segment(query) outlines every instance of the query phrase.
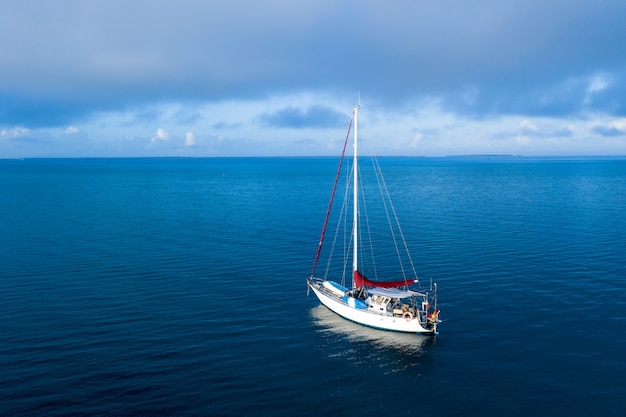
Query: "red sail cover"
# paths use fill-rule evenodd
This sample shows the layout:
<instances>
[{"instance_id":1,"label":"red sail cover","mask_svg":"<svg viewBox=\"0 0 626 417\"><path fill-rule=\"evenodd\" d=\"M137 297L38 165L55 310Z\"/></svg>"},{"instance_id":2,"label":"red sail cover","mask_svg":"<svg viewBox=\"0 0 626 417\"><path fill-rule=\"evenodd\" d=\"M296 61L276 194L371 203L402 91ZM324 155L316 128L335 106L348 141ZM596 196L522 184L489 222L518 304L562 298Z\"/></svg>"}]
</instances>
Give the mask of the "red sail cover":
<instances>
[{"instance_id":1,"label":"red sail cover","mask_svg":"<svg viewBox=\"0 0 626 417\"><path fill-rule=\"evenodd\" d=\"M356 287L369 286L381 288L397 288L410 285L414 283L414 280L387 281L383 281L379 282L375 281L372 281L368 279L358 271L354 271L353 279Z\"/></svg>"}]
</instances>

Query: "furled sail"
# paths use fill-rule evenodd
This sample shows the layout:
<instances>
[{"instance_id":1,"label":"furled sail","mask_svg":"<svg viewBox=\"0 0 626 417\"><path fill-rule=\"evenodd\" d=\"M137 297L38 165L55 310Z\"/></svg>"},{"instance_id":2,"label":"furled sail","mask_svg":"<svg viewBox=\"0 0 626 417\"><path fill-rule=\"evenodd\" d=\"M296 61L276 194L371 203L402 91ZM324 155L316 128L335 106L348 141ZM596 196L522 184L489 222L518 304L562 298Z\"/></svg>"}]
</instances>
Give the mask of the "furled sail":
<instances>
[{"instance_id":1,"label":"furled sail","mask_svg":"<svg viewBox=\"0 0 626 417\"><path fill-rule=\"evenodd\" d=\"M367 278L357 270L355 271L353 276L355 287L361 287L366 286L382 288L397 288L413 284L416 280L409 280L387 281L372 281Z\"/></svg>"}]
</instances>

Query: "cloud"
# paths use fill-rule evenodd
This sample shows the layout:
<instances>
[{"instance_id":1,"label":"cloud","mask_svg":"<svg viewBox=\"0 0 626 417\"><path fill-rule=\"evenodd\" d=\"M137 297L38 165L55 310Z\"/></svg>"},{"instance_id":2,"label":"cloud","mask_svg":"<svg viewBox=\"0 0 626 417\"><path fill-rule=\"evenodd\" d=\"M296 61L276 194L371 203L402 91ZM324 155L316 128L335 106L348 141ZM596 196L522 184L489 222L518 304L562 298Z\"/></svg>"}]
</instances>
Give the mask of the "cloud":
<instances>
[{"instance_id":1,"label":"cloud","mask_svg":"<svg viewBox=\"0 0 626 417\"><path fill-rule=\"evenodd\" d=\"M214 152L282 152L323 153L345 130L351 107L361 91L371 129L387 140L393 152L472 153L471 147L489 143L503 133L531 138L529 146L557 137L597 145L597 135L620 138L622 130L606 121L626 117L626 54L620 53L626 34L626 4L621 0L604 0L602 4L562 0L511 2L488 0L418 2L409 0L358 3L345 0L198 2L165 3L146 0L97 2L78 7L76 1L60 0L48 5L28 0L3 4L0 22L0 129L5 139L20 125L42 144L55 141L56 152L116 152L132 155L145 151L144 144L161 144L150 148L150 155L180 150L168 137L182 138L186 132L204 132L202 137L221 136L227 139ZM62 141L62 132L77 126L89 135L79 148ZM153 30L171 26L171 22L185 22L184 29ZM187 153L201 152L195 135ZM426 119L421 107L435 102ZM19 151L41 154L34 146ZM624 152L617 141L610 152ZM239 141L247 147L225 146ZM558 143L563 152L572 149ZM353 18L345 19L347 9Z\"/></svg>"},{"instance_id":2,"label":"cloud","mask_svg":"<svg viewBox=\"0 0 626 417\"><path fill-rule=\"evenodd\" d=\"M169 138L169 134L166 130L162 128L158 128L155 135L150 140L154 143L161 141L167 141Z\"/></svg>"},{"instance_id":3,"label":"cloud","mask_svg":"<svg viewBox=\"0 0 626 417\"><path fill-rule=\"evenodd\" d=\"M70 126L66 128L65 131L66 134L72 134L79 133L80 131L80 129L78 127L74 126Z\"/></svg>"},{"instance_id":4,"label":"cloud","mask_svg":"<svg viewBox=\"0 0 626 417\"><path fill-rule=\"evenodd\" d=\"M626 136L626 117L621 119L613 120L606 124L602 125L597 125L592 128L593 132L605 137Z\"/></svg>"},{"instance_id":5,"label":"cloud","mask_svg":"<svg viewBox=\"0 0 626 417\"><path fill-rule=\"evenodd\" d=\"M297 108L292 106L261 115L260 119L263 125L284 128L299 128L314 127L319 128L338 127L346 124L346 118L344 113L340 113L327 106L319 105L315 105L308 108Z\"/></svg>"},{"instance_id":6,"label":"cloud","mask_svg":"<svg viewBox=\"0 0 626 417\"><path fill-rule=\"evenodd\" d=\"M611 82L610 78L603 74L597 74L592 76L590 80L589 85L587 91L589 95L595 93L600 92L607 89Z\"/></svg>"},{"instance_id":7,"label":"cloud","mask_svg":"<svg viewBox=\"0 0 626 417\"><path fill-rule=\"evenodd\" d=\"M600 112L617 115L626 113L626 100L619 97L626 93L626 85L623 81L624 77L614 75L589 73L591 74L577 74L559 79L541 80L510 79L506 85L497 85L486 83L480 86L466 87L457 91L450 91L442 95L443 108L472 117L491 117L495 115L521 115L566 117L584 112Z\"/></svg>"},{"instance_id":8,"label":"cloud","mask_svg":"<svg viewBox=\"0 0 626 417\"><path fill-rule=\"evenodd\" d=\"M525 119L520 123L519 127L520 133L524 134L528 134L532 135L536 134L536 133L538 129L536 125L534 123L527 119Z\"/></svg>"},{"instance_id":9,"label":"cloud","mask_svg":"<svg viewBox=\"0 0 626 417\"><path fill-rule=\"evenodd\" d=\"M196 140L195 136L193 132L187 132L185 136L185 141L184 146L187 147L192 147L196 146Z\"/></svg>"},{"instance_id":10,"label":"cloud","mask_svg":"<svg viewBox=\"0 0 626 417\"><path fill-rule=\"evenodd\" d=\"M524 136L540 138L552 138L556 137L561 138L571 137L573 134L572 130L568 127L556 127L548 125L543 124L540 126L537 125L537 122L533 122L527 119L525 119L520 123L519 128L519 133Z\"/></svg>"},{"instance_id":11,"label":"cloud","mask_svg":"<svg viewBox=\"0 0 626 417\"><path fill-rule=\"evenodd\" d=\"M5 139L12 139L27 135L29 133L29 129L21 126L18 126L13 128L7 129L0 129L0 138Z\"/></svg>"},{"instance_id":12,"label":"cloud","mask_svg":"<svg viewBox=\"0 0 626 417\"><path fill-rule=\"evenodd\" d=\"M7 42L0 42L2 54L0 89L13 104L23 104L19 116L56 124L72 111L77 117L93 110L110 110L116 106L163 100L212 100L257 98L276 92L335 89L354 94L360 89L388 105L400 104L420 93L455 98L467 93L466 86L476 86L489 107L505 101L510 92L529 93L520 102L530 102L538 91L558 85L569 77L582 77L600 70L623 72L624 56L616 53L625 37L626 8L620 1L605 1L601 9L592 3L556 1L548 5L535 0L511 4L488 0L475 0L451 8L444 3L399 1L388 4L371 3L355 9L357 19L340 19L351 1L303 1L296 5L281 0L265 4L247 0L219 3L186 2L170 5L138 0L121 15L122 1L99 2L81 9L63 1L31 11L28 2L18 2L4 8L0 23ZM167 26L174 18L186 22L186 30L154 31L153 26ZM53 109L60 106L65 109L52 115L41 111L28 113L28 109ZM59 27L62 15L67 25Z\"/></svg>"}]
</instances>

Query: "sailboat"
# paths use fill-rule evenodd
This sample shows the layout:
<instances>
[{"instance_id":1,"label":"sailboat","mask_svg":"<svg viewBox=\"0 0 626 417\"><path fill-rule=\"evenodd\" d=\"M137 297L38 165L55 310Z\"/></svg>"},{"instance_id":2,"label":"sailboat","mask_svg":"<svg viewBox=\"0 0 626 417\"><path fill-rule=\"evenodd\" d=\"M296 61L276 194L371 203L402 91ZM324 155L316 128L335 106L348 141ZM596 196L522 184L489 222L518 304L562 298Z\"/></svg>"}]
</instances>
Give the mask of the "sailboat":
<instances>
[{"instance_id":1,"label":"sailboat","mask_svg":"<svg viewBox=\"0 0 626 417\"><path fill-rule=\"evenodd\" d=\"M361 179L359 162L358 115L360 105L353 107L352 118L349 125L331 196L322 230L312 271L307 281L308 289L312 290L322 304L335 313L344 318L368 327L399 332L433 335L438 334L439 315L440 311L437 306L437 284L431 284L427 290L420 289L418 278L392 203L377 159L372 158L373 176L383 199L381 211L385 212L393 241L389 245L397 256L401 270L394 280L379 279L374 254L382 245L378 239L367 247L366 242L372 235L372 227L365 220L369 219L367 212L370 204L365 205L365 198L360 191L366 183ZM344 241L343 258L338 262L343 266L334 270L331 266L340 228L336 231L326 271L322 276L316 276L316 269L322 250L325 234L330 218L352 125L354 150L351 170L345 182L344 204L337 219L344 219L345 229L351 228ZM366 267L372 270L376 277L367 278L364 271ZM348 215L350 198L352 202L352 215ZM404 272L408 263L411 267L411 273ZM351 255L351 273L347 272ZM364 258L370 259L369 266L365 265ZM362 212L366 214L362 223L361 218ZM387 255L384 259L386 263L391 257ZM384 266L387 271L395 270ZM337 274L334 278L329 277L333 273ZM343 268L343 272L338 272L339 268ZM378 221L377 226L383 225Z\"/></svg>"}]
</instances>

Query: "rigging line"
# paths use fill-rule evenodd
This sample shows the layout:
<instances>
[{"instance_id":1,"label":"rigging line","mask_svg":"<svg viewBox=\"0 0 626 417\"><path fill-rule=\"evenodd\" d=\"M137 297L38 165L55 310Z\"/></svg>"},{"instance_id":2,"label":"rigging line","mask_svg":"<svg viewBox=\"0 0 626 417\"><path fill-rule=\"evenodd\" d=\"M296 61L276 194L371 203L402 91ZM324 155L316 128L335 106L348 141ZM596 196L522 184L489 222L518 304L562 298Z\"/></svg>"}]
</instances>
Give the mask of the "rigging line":
<instances>
[{"instance_id":1,"label":"rigging line","mask_svg":"<svg viewBox=\"0 0 626 417\"><path fill-rule=\"evenodd\" d=\"M372 265L373 272L373 276L377 279L378 277L376 264L376 260L374 252L373 241L370 225L367 207L367 200L365 196L364 187L362 181L363 176L360 175L359 178L361 178L360 185L361 193L361 199L365 221L365 222L360 222L361 226L364 223L366 228ZM363 251L365 246L363 239L361 239L361 259L365 259Z\"/></svg>"},{"instance_id":2,"label":"rigging line","mask_svg":"<svg viewBox=\"0 0 626 417\"><path fill-rule=\"evenodd\" d=\"M342 280L345 280L348 273L348 267L350 271L349 275L352 282L352 268L350 254L351 254L354 243L352 230L348 231L348 223L354 228L354 222L348 222L348 216L350 211L349 202L350 204L351 190L350 185L353 180L354 171L352 168L347 171L348 174L346 178L344 199L342 208L343 212L343 259Z\"/></svg>"},{"instance_id":3,"label":"rigging line","mask_svg":"<svg viewBox=\"0 0 626 417\"><path fill-rule=\"evenodd\" d=\"M398 246L396 235L389 212L388 204L392 206L391 200L378 160L375 156L372 156L372 163L377 182L378 188L381 195L381 199L383 207L384 208L392 239L402 274L404 280L408 282L403 263ZM396 223L399 227L398 221L394 211L392 211L395 218Z\"/></svg>"},{"instance_id":4,"label":"rigging line","mask_svg":"<svg viewBox=\"0 0 626 417\"><path fill-rule=\"evenodd\" d=\"M398 219L385 181L379 163L378 159L374 158L374 162L376 165L378 183L381 194L384 192L387 195L382 195L383 203L387 217L387 219L390 229L391 234L393 239L397 257L400 264L404 280L407 281L403 263L399 248L397 243L396 234L391 221L391 216L389 216L388 204L391 209L392 214L399 232L402 238L405 250L409 256L405 240L404 240Z\"/></svg>"},{"instance_id":5,"label":"rigging line","mask_svg":"<svg viewBox=\"0 0 626 417\"><path fill-rule=\"evenodd\" d=\"M353 121L353 117L352 117L349 124L348 129L341 156L335 179L331 196L328 207L319 242L316 255L311 274L311 277L313 277L317 263L319 259L320 254L329 217L335 193L341 170L341 168L346 148L348 141L351 128Z\"/></svg>"},{"instance_id":6,"label":"rigging line","mask_svg":"<svg viewBox=\"0 0 626 417\"><path fill-rule=\"evenodd\" d=\"M387 186L383 176L377 159L374 159L380 173L380 180L383 185L382 189L386 192L388 202L392 212L399 233L403 243L404 249L407 255L412 271L414 275L414 279L417 280L418 279L417 274L407 243L396 212ZM385 209L386 211L386 204ZM398 254L399 257L399 251Z\"/></svg>"},{"instance_id":7,"label":"rigging line","mask_svg":"<svg viewBox=\"0 0 626 417\"><path fill-rule=\"evenodd\" d=\"M391 207L394 219L404 245L404 249L409 259L415 279L417 276L406 242L402 233L398 218L393 205L389 191L386 185L378 159L372 149L371 143L367 141L361 141L366 144L369 150L369 155L380 195L381 203L384 209L391 236L401 272L406 285L413 283L414 279L408 279L406 273L398 242L389 211L388 203ZM370 246L371 256L375 277L377 277L376 265L373 247L373 240L371 236L371 231L367 217L367 212L365 204L364 188L362 184L362 176L361 178L361 188L362 200L365 212L366 222Z\"/></svg>"},{"instance_id":8,"label":"rigging line","mask_svg":"<svg viewBox=\"0 0 626 417\"><path fill-rule=\"evenodd\" d=\"M344 249L342 254L343 262L343 271L341 284L344 285L346 276L346 271L348 263L348 253L350 253L351 246L346 243L348 234L347 231L348 201L350 188L348 186L350 183L352 176L352 171L348 170L349 175L346 180L346 186L344 191L344 195L341 208L339 212L337 225L331 246L324 276L324 279L327 279L335 252L336 245L340 231L343 230L343 247Z\"/></svg>"}]
</instances>

